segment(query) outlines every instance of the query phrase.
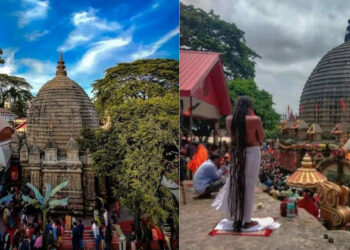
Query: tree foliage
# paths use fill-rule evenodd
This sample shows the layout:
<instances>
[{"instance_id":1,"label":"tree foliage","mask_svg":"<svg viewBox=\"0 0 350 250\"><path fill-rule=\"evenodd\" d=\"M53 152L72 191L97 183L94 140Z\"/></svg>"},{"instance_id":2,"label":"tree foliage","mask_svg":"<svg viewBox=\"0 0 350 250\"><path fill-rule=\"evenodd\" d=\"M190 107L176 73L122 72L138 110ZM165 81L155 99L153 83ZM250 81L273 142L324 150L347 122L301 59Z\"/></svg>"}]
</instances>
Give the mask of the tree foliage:
<instances>
[{"instance_id":1,"label":"tree foliage","mask_svg":"<svg viewBox=\"0 0 350 250\"><path fill-rule=\"evenodd\" d=\"M266 130L268 138L276 137L278 134L278 130L280 119L279 115L275 111L273 107L273 102L271 94L264 90L260 90L253 79L243 80L245 79L238 79L236 80L228 81L227 84L229 91L231 99L235 101L238 98L236 97L245 95L249 96L253 99L254 103L253 107L254 111L257 115L261 117L263 124L265 130Z\"/></svg>"},{"instance_id":2,"label":"tree foliage","mask_svg":"<svg viewBox=\"0 0 350 250\"><path fill-rule=\"evenodd\" d=\"M18 77L14 76L10 76L6 74L0 74L0 107L4 107L6 102L10 103L11 111L20 117L26 116L26 112L28 103L33 97L31 93L30 94L31 85L23 78ZM1 58L2 52L0 48L0 65L6 62Z\"/></svg>"},{"instance_id":3,"label":"tree foliage","mask_svg":"<svg viewBox=\"0 0 350 250\"><path fill-rule=\"evenodd\" d=\"M180 42L181 48L196 50L201 50L218 52L222 52L222 60L225 67L225 74L228 79L239 78L250 78L255 76L255 63L253 59L260 56L245 44L244 33L242 30L238 29L234 23L229 23L222 20L212 10L208 13L191 5L188 6L180 2Z\"/></svg>"},{"instance_id":4,"label":"tree foliage","mask_svg":"<svg viewBox=\"0 0 350 250\"><path fill-rule=\"evenodd\" d=\"M101 177L106 176L112 179L114 195L137 216L145 215L151 222L160 226L166 219L171 218L177 225L178 219L175 200L167 188L161 185L162 174L178 178L178 171L174 153L178 151L179 114L178 61L162 59L154 60L139 60L132 63L122 63L107 70L104 78L95 82L93 86L96 96L95 104L101 118L105 119L110 116L111 126L108 130L100 129L94 132L87 128L82 131L81 136L77 141L82 149L89 148L92 153L96 174Z\"/></svg>"}]
</instances>

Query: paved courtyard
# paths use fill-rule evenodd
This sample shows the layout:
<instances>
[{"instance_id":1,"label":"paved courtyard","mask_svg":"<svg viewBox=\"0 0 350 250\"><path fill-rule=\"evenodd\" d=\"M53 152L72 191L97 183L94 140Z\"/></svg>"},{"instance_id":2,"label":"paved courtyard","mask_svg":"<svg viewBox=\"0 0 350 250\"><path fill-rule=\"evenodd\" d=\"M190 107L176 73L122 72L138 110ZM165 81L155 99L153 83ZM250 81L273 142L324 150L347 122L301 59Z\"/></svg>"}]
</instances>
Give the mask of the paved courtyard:
<instances>
[{"instance_id":1,"label":"paved courtyard","mask_svg":"<svg viewBox=\"0 0 350 250\"><path fill-rule=\"evenodd\" d=\"M350 250L350 232L341 230L335 231L330 231L325 228L311 215L303 209L299 209L299 215L291 220L280 216L280 202L257 189L255 196L255 203L261 201L264 207L258 210L255 204L253 214L253 217L268 217L266 216L278 217L278 221L281 223L281 227L273 232L269 237L235 236L208 236L208 234L217 222L224 218L224 214L211 208L211 204L214 198L206 199L196 199L196 196L191 192L191 188L186 187L185 193L187 204L180 207L180 249L233 249L237 250L258 249L279 249L283 250L294 249L306 249L310 250L315 249L323 250L340 249ZM325 233L334 238L335 243L330 243L322 237Z\"/></svg>"}]
</instances>

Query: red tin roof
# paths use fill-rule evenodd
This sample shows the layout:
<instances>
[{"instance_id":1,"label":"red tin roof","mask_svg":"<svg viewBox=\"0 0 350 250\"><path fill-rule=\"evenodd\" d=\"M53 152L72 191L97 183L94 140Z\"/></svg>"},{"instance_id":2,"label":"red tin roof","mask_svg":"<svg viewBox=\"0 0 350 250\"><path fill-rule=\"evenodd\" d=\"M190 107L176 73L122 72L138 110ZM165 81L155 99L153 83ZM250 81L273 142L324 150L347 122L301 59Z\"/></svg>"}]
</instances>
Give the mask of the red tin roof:
<instances>
[{"instance_id":1,"label":"red tin roof","mask_svg":"<svg viewBox=\"0 0 350 250\"><path fill-rule=\"evenodd\" d=\"M226 86L223 68L220 57L220 53L197 51L188 51L180 50L180 96L187 97L195 97L201 100L217 107L222 115L227 115L231 114L231 105L228 91Z\"/></svg>"}]
</instances>

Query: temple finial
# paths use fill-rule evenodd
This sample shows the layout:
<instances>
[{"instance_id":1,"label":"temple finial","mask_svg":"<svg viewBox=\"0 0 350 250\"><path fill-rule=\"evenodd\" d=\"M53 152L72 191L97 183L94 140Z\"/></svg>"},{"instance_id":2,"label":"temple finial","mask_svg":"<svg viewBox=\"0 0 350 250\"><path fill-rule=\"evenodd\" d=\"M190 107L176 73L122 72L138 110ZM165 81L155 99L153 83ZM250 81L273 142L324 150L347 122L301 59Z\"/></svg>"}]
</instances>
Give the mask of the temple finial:
<instances>
[{"instance_id":1,"label":"temple finial","mask_svg":"<svg viewBox=\"0 0 350 250\"><path fill-rule=\"evenodd\" d=\"M56 76L61 75L67 76L67 73L65 68L65 64L63 60L62 53L62 51L60 51L59 58L59 60L57 64Z\"/></svg>"}]
</instances>

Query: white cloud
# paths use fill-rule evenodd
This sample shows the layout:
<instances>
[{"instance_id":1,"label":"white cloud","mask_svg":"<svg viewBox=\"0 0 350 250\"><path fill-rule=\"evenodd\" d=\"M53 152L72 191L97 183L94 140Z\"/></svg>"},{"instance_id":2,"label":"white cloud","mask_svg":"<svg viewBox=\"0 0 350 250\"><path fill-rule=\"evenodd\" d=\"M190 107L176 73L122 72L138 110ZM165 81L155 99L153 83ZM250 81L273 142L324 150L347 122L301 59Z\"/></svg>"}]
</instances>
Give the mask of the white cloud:
<instances>
[{"instance_id":1,"label":"white cloud","mask_svg":"<svg viewBox=\"0 0 350 250\"><path fill-rule=\"evenodd\" d=\"M179 27L178 27L173 30L172 30L164 36L159 40L147 47L139 50L139 51L133 54L132 57L134 60L139 59L146 58L152 55L164 44L170 40L170 39L179 34Z\"/></svg>"},{"instance_id":2,"label":"white cloud","mask_svg":"<svg viewBox=\"0 0 350 250\"><path fill-rule=\"evenodd\" d=\"M45 30L41 32L39 31L33 31L35 32L25 34L24 37L29 41L34 41L41 37L42 37L49 33L49 31L47 30Z\"/></svg>"},{"instance_id":3,"label":"white cloud","mask_svg":"<svg viewBox=\"0 0 350 250\"><path fill-rule=\"evenodd\" d=\"M5 64L0 66L0 73L2 73L14 76L21 77L25 78L27 82L31 84L33 88L31 91L36 94L42 86L49 80L55 76L56 65L49 61L43 61L31 58L26 58L14 60L17 49L4 49L4 54L3 58L5 59ZM21 69L25 68L25 71L20 73L17 70L21 68Z\"/></svg>"},{"instance_id":4,"label":"white cloud","mask_svg":"<svg viewBox=\"0 0 350 250\"><path fill-rule=\"evenodd\" d=\"M22 5L26 8L24 11L21 11L17 13L18 18L19 16L19 22L18 20L19 27L22 27L30 23L31 21L35 20L44 19L46 18L49 7L49 1L47 0L41 1L43 0L21 0Z\"/></svg>"},{"instance_id":5,"label":"white cloud","mask_svg":"<svg viewBox=\"0 0 350 250\"><path fill-rule=\"evenodd\" d=\"M160 4L158 3L154 3L152 6L152 8L153 10L158 8Z\"/></svg>"},{"instance_id":6,"label":"white cloud","mask_svg":"<svg viewBox=\"0 0 350 250\"><path fill-rule=\"evenodd\" d=\"M113 32L117 31L121 29L121 25L113 21L111 22L105 19L100 18L96 15L97 11L96 9L89 7L88 11L84 11L76 12L72 14L71 21L75 28L68 36L64 43L59 48L59 50L66 51L73 49L78 46L90 41L98 35L107 32Z\"/></svg>"},{"instance_id":7,"label":"white cloud","mask_svg":"<svg viewBox=\"0 0 350 250\"><path fill-rule=\"evenodd\" d=\"M150 7L141 12L140 12L137 14L131 17L130 20L134 20L144 16L147 14L148 14L157 9L158 9L161 3L161 1L159 2L153 3Z\"/></svg>"},{"instance_id":8,"label":"white cloud","mask_svg":"<svg viewBox=\"0 0 350 250\"><path fill-rule=\"evenodd\" d=\"M14 61L14 56L17 50L15 49L5 49L4 48L2 58L5 60L5 64L1 65L0 66L0 73L5 74L12 75L17 69L16 65Z\"/></svg>"},{"instance_id":9,"label":"white cloud","mask_svg":"<svg viewBox=\"0 0 350 250\"><path fill-rule=\"evenodd\" d=\"M22 77L26 79L32 86L33 87L32 92L37 93L39 90L44 84L55 76L56 65L50 61L43 61L31 58L25 58L17 60L19 66L23 66L27 67L25 72L20 74L16 74L16 76Z\"/></svg>"},{"instance_id":10,"label":"white cloud","mask_svg":"<svg viewBox=\"0 0 350 250\"><path fill-rule=\"evenodd\" d=\"M98 69L97 66L101 62L112 56L112 52L117 49L121 47L125 46L131 42L131 37L117 37L110 39L102 40L93 44L93 47L88 50L82 57L82 58L75 66L71 72L72 75L75 75L79 73L83 73L88 74L93 72Z\"/></svg>"}]
</instances>

